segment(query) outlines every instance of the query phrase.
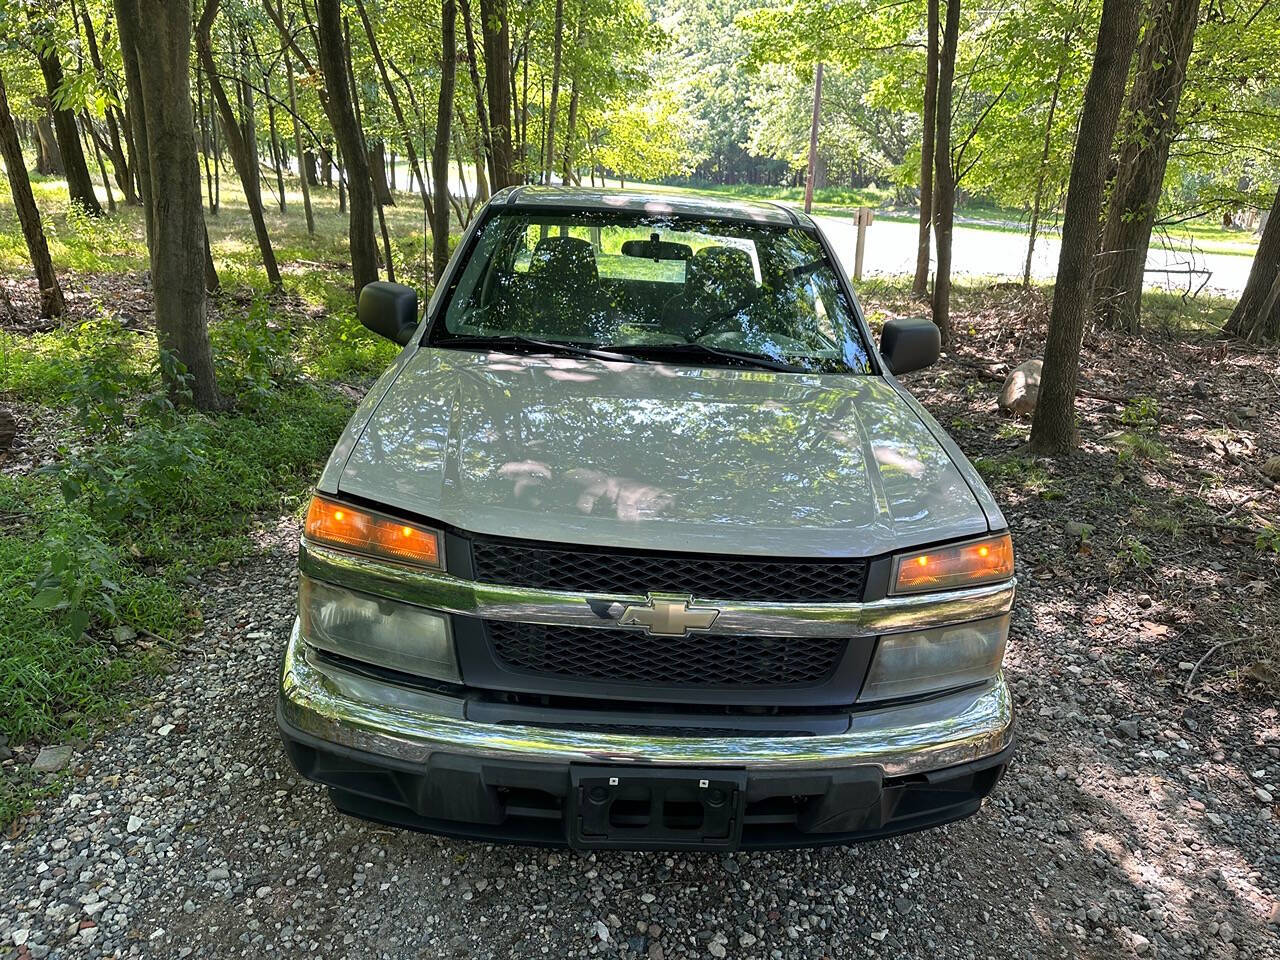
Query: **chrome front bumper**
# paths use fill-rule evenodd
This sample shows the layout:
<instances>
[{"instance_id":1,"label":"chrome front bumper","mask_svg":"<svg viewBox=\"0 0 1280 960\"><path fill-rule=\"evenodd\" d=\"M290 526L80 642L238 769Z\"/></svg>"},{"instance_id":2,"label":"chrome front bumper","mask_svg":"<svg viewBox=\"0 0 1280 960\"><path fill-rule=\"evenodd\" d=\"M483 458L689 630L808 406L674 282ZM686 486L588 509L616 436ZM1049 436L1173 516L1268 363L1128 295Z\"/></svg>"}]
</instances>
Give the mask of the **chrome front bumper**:
<instances>
[{"instance_id":1,"label":"chrome front bumper","mask_svg":"<svg viewBox=\"0 0 1280 960\"><path fill-rule=\"evenodd\" d=\"M295 623L282 668L279 717L285 731L390 760L398 765L425 765L434 752L498 760L553 763L605 763L767 769L827 770L864 765L878 766L886 777L910 776L951 767L997 754L1012 742L1014 714L1010 691L1001 675L984 685L920 702L851 712L849 728L841 734L803 737L745 736L732 738L647 736L533 726L480 723L466 719L463 701L361 676L317 661L302 641Z\"/></svg>"}]
</instances>

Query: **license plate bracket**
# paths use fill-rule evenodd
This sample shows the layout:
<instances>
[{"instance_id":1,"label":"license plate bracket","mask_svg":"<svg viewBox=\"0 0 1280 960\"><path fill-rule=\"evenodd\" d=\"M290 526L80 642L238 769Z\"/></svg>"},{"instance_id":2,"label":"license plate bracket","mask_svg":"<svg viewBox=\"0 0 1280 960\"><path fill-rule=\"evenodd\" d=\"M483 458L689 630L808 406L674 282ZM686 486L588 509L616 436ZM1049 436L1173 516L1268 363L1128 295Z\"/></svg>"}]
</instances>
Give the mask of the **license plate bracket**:
<instances>
[{"instance_id":1,"label":"license plate bracket","mask_svg":"<svg viewBox=\"0 0 1280 960\"><path fill-rule=\"evenodd\" d=\"M677 849L732 850L740 846L746 793L746 771L708 771L637 767L598 767L574 765L570 767L571 789L567 810L569 843L575 848Z\"/></svg>"}]
</instances>

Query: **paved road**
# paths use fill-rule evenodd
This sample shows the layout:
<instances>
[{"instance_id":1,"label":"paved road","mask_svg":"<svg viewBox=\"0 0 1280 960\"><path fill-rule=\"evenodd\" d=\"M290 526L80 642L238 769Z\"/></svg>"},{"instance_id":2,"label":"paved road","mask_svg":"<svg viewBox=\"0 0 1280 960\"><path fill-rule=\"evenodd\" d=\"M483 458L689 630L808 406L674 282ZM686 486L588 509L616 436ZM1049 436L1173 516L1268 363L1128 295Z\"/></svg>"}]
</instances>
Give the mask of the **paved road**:
<instances>
[{"instance_id":1,"label":"paved road","mask_svg":"<svg viewBox=\"0 0 1280 960\"><path fill-rule=\"evenodd\" d=\"M1237 297L1244 288L1252 262L1251 256L1196 253L1155 247L1149 252L1146 280L1149 287L1181 292L1189 287L1194 294L1203 283L1205 291ZM987 276L1020 280L1025 262L1027 235L958 225L954 239L953 268L956 275ZM917 244L916 224L878 220L869 228L864 263L864 275L898 275L914 273ZM844 266L852 273L856 246L856 228L851 220L829 216L817 217L832 238ZM1047 235L1038 240L1032 267L1032 276L1043 281L1055 277L1061 242L1057 235ZM1187 269L1198 271L1188 276Z\"/></svg>"},{"instance_id":2,"label":"paved road","mask_svg":"<svg viewBox=\"0 0 1280 960\"><path fill-rule=\"evenodd\" d=\"M1243 255L1192 253L1182 249L1170 250L1156 245L1149 253L1146 281L1149 287L1177 292L1201 291L1236 297L1243 291L1253 259ZM1027 233L1009 232L959 225L954 234L953 268L955 275L1021 279L1026 255ZM917 244L916 223L877 220L870 229L864 261L864 275L901 275L914 273ZM825 215L816 216L832 238L844 267L852 274L856 245L856 229L851 219ZM1033 259L1032 276L1039 280L1051 280L1056 274L1060 243L1056 234L1041 234ZM396 188L403 190L413 189L407 165L402 161L396 167ZM451 175L450 189L461 198L464 189L456 175ZM651 186L639 184L632 189L653 190ZM468 182L467 190L474 193L474 184ZM675 188L660 187L665 192Z\"/></svg>"}]
</instances>

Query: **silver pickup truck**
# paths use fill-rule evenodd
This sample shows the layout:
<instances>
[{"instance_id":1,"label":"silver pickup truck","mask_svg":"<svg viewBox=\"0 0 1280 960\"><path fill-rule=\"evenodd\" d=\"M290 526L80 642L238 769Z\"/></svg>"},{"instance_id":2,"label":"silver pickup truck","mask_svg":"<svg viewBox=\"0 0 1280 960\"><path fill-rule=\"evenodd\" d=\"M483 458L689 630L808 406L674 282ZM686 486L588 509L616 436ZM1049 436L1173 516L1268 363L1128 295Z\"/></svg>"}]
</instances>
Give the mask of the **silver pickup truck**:
<instances>
[{"instance_id":1,"label":"silver pickup truck","mask_svg":"<svg viewBox=\"0 0 1280 960\"><path fill-rule=\"evenodd\" d=\"M363 289L357 310L364 325L404 346L353 415L317 485L301 540L298 618L284 656L277 716L289 757L301 775L326 785L340 811L389 824L462 837L586 848L724 849L845 843L925 828L973 814L1004 772L1013 748L1013 705L1001 670L1015 588L1012 546L1005 519L980 478L945 432L894 378L938 359L938 331L928 320L887 321L878 348L828 241L812 219L778 206L579 189L519 187L497 193L466 231L423 316L411 288L380 282Z\"/></svg>"}]
</instances>

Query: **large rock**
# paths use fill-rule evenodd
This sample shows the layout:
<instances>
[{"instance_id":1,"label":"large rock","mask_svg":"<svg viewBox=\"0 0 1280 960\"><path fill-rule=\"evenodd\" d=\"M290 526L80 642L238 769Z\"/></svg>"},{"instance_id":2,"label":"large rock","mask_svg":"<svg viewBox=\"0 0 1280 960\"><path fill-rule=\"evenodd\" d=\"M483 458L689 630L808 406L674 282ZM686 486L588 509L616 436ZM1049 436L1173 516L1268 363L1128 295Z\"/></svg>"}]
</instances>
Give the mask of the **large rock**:
<instances>
[{"instance_id":1,"label":"large rock","mask_svg":"<svg viewBox=\"0 0 1280 960\"><path fill-rule=\"evenodd\" d=\"M1264 475L1273 480L1280 480L1280 456L1275 456L1264 462L1261 468Z\"/></svg>"},{"instance_id":2,"label":"large rock","mask_svg":"<svg viewBox=\"0 0 1280 960\"><path fill-rule=\"evenodd\" d=\"M1037 359L1025 361L1013 369L1006 378L999 395L998 402L1000 409L1010 411L1019 416L1028 416L1035 410L1041 382L1042 361Z\"/></svg>"},{"instance_id":3,"label":"large rock","mask_svg":"<svg viewBox=\"0 0 1280 960\"><path fill-rule=\"evenodd\" d=\"M68 745L43 746L32 765L32 771L39 773L49 773L56 772L64 768L70 761L72 754L72 748Z\"/></svg>"}]
</instances>

